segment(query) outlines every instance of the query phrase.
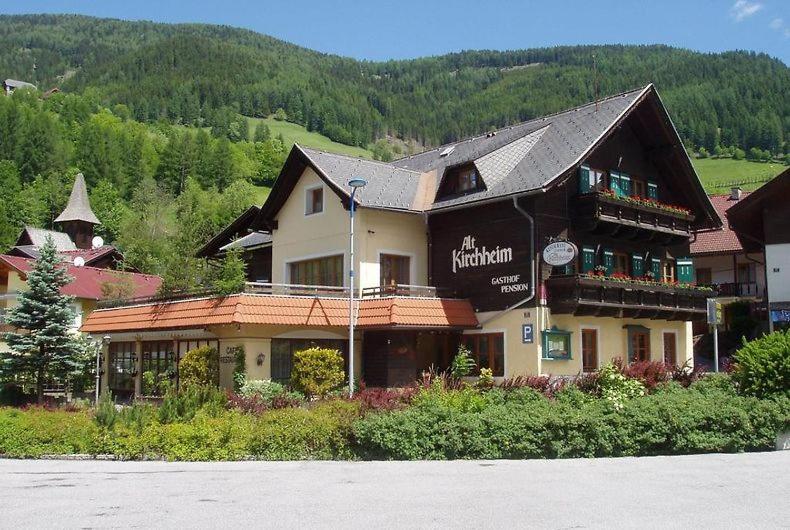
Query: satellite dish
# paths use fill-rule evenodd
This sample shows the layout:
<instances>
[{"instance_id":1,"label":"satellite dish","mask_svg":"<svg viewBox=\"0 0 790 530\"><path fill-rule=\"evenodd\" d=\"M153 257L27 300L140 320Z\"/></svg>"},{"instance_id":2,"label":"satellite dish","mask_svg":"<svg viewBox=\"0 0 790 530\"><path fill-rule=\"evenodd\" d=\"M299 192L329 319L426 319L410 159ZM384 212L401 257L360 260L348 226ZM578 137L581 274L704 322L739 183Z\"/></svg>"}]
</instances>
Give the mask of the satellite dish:
<instances>
[{"instance_id":1,"label":"satellite dish","mask_svg":"<svg viewBox=\"0 0 790 530\"><path fill-rule=\"evenodd\" d=\"M98 236L94 236L92 240L92 247L93 249L101 247L104 245L104 241L102 237Z\"/></svg>"},{"instance_id":2,"label":"satellite dish","mask_svg":"<svg viewBox=\"0 0 790 530\"><path fill-rule=\"evenodd\" d=\"M75 258L74 257L73 265L77 267L83 267L85 264L85 260L83 257L79 256Z\"/></svg>"}]
</instances>

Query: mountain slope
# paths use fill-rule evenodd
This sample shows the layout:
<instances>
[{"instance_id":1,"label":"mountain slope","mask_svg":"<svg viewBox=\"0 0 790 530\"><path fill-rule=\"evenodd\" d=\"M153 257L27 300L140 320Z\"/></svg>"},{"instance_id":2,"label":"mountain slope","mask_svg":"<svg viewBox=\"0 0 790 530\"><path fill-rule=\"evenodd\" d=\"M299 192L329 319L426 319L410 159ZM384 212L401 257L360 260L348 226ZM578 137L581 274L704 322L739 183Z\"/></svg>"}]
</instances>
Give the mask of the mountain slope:
<instances>
[{"instance_id":1,"label":"mountain slope","mask_svg":"<svg viewBox=\"0 0 790 530\"><path fill-rule=\"evenodd\" d=\"M250 117L264 117L283 107L290 120L342 143L363 146L375 139L390 134L434 145L584 103L595 98L596 76L600 95L616 93L652 82L657 85L685 141L711 149L718 144L784 151L790 128L790 68L767 55L744 52L705 54L662 46L576 46L502 52L472 51L406 61L366 62L316 52L246 30L220 26L188 24L176 25L111 20L67 15L32 15L28 16L0 16L0 77L31 78L32 64L37 64L36 79L43 88L59 82L66 90L96 90L107 104L126 103L138 119L151 121L164 118L188 124L212 125L217 110L227 107ZM596 54L597 74L592 69L592 54Z\"/></svg>"}]
</instances>

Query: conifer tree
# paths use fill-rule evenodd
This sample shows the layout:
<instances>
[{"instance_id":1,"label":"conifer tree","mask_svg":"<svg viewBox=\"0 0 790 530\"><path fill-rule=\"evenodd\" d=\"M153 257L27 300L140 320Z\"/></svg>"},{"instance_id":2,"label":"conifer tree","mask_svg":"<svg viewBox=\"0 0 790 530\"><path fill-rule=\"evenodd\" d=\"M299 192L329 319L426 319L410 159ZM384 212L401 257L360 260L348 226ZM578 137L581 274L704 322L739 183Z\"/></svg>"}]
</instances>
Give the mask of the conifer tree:
<instances>
[{"instance_id":1,"label":"conifer tree","mask_svg":"<svg viewBox=\"0 0 790 530\"><path fill-rule=\"evenodd\" d=\"M5 335L10 351L0 353L0 376L7 378L11 376L26 376L35 381L38 404L43 403L44 382L49 376L61 377L79 368L79 348L76 336L70 329L75 317L71 305L72 297L61 294L60 289L72 281L60 263L53 240L48 237L32 270L27 277L28 290L19 295L18 304L7 311L6 323L18 329Z\"/></svg>"}]
</instances>

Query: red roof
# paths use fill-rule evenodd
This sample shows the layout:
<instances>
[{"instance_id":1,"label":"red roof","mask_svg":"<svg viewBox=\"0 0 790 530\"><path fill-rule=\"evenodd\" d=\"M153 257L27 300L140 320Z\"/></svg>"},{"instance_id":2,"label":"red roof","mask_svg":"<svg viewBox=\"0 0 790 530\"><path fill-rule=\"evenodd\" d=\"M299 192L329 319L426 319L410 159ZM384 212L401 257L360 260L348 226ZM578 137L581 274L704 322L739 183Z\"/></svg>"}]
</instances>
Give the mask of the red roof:
<instances>
[{"instance_id":1,"label":"red roof","mask_svg":"<svg viewBox=\"0 0 790 530\"><path fill-rule=\"evenodd\" d=\"M127 278L131 279L134 290L133 297L145 297L155 295L161 283L161 278L157 276L121 271L117 271L86 266L78 267L72 264L62 263L68 275L74 280L62 288L61 293L79 298L98 300L103 299L102 284L115 283ZM16 271L24 276L33 269L34 260L16 256L0 255L0 267L4 265Z\"/></svg>"},{"instance_id":2,"label":"red roof","mask_svg":"<svg viewBox=\"0 0 790 530\"><path fill-rule=\"evenodd\" d=\"M140 331L198 328L215 325L247 324L348 327L348 301L341 298L318 298L244 294L239 294L221 298L217 297L96 310L89 315L82 327L83 332ZM388 298L360 300L358 324L360 328L385 327L473 328L479 325L474 311L467 300L392 297Z\"/></svg>"},{"instance_id":3,"label":"red roof","mask_svg":"<svg viewBox=\"0 0 790 530\"><path fill-rule=\"evenodd\" d=\"M736 234L728 226L726 222L721 229L700 231L696 233L696 239L690 244L690 251L692 255L727 254L743 252L743 248ZM722 220L726 220L726 213L728 209L741 201L749 195L749 192L742 192L740 200L733 200L730 195L713 195L709 196L710 200L719 216Z\"/></svg>"},{"instance_id":4,"label":"red roof","mask_svg":"<svg viewBox=\"0 0 790 530\"><path fill-rule=\"evenodd\" d=\"M108 254L114 253L119 251L113 246L105 245L100 247L89 249L79 249L59 252L59 254L67 258L68 261L72 262L77 257L82 257L87 265L94 261Z\"/></svg>"}]
</instances>

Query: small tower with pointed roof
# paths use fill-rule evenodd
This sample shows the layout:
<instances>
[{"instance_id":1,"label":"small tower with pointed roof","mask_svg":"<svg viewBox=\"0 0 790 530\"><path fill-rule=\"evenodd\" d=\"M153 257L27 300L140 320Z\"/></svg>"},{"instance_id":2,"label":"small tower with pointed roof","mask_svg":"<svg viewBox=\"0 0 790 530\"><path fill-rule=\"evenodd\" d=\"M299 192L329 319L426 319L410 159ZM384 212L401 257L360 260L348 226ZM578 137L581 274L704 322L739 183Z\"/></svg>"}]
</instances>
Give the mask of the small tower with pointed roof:
<instances>
[{"instance_id":1,"label":"small tower with pointed roof","mask_svg":"<svg viewBox=\"0 0 790 530\"><path fill-rule=\"evenodd\" d=\"M91 208L84 177L82 173L78 173L67 205L64 210L55 220L69 236L79 249L91 249L94 232L94 225L101 224Z\"/></svg>"}]
</instances>

